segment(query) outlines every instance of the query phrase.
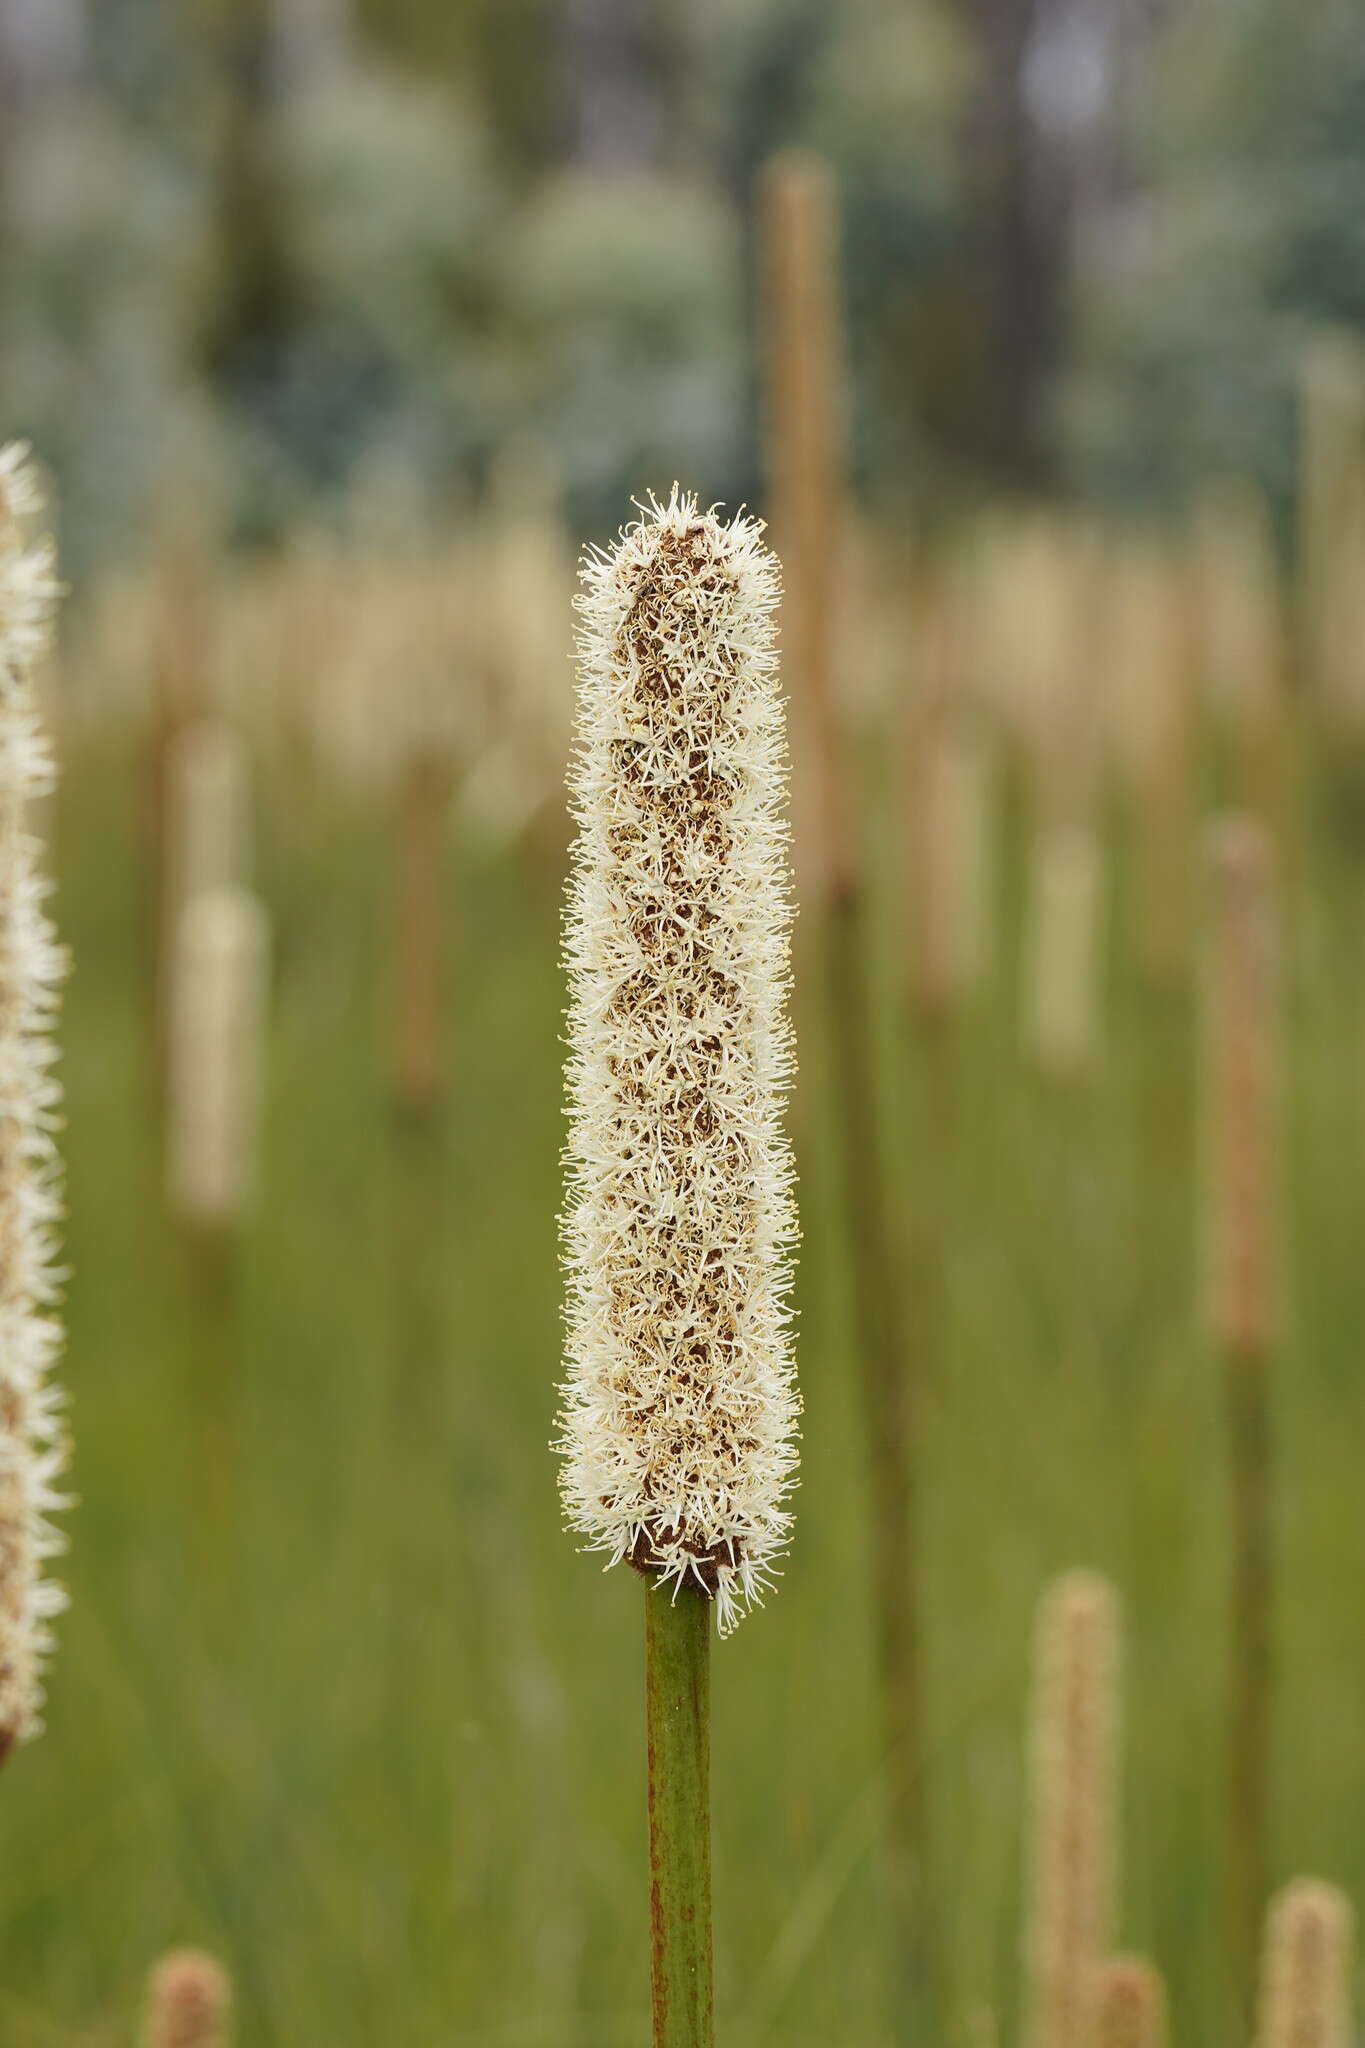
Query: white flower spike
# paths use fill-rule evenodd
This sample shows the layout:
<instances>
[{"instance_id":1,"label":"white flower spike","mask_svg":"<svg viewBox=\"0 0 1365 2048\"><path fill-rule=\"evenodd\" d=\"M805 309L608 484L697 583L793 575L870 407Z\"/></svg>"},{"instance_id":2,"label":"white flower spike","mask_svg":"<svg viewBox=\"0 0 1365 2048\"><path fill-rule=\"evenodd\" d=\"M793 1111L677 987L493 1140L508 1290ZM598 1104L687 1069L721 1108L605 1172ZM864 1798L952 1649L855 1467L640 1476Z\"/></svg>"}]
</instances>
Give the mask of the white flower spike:
<instances>
[{"instance_id":1,"label":"white flower spike","mask_svg":"<svg viewBox=\"0 0 1365 2048\"><path fill-rule=\"evenodd\" d=\"M32 666L46 644L57 593L51 541L28 542L22 524L42 503L23 448L12 444L0 449L0 1755L41 1730L39 1665L49 1645L49 1619L66 1604L60 1588L42 1577L44 1561L65 1547L47 1516L65 1504L54 1488L65 1458L57 1395L47 1376L62 1338L56 1313L55 1230L61 1208L58 1162L53 1139L60 1090L51 1070L57 1053L50 1034L67 963L42 904L49 887L37 869L39 846L27 828L28 806L52 787L54 768L34 702Z\"/></svg>"},{"instance_id":2,"label":"white flower spike","mask_svg":"<svg viewBox=\"0 0 1365 2048\"><path fill-rule=\"evenodd\" d=\"M582 573L578 736L569 780L578 830L566 930L570 993L567 1377L561 1421L562 1488L569 1524L609 1557L677 1588L689 1583L714 1599L722 1634L761 1594L788 1539L798 1407L787 1300L796 1227L791 1154L780 1116L793 1065L786 1002L790 919L784 716L773 635L780 574L754 520L723 521L676 488L665 506L652 499L613 549L586 557Z\"/></svg>"}]
</instances>

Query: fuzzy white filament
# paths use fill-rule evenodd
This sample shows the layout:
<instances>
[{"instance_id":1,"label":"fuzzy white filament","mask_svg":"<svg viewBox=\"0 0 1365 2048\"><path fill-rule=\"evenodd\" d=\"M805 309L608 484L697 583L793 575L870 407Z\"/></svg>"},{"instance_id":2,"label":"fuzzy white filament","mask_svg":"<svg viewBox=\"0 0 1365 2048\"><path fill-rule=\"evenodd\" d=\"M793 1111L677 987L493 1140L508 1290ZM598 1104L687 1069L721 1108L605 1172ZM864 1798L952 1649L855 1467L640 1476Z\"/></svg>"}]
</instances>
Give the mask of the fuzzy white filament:
<instances>
[{"instance_id":1,"label":"fuzzy white filament","mask_svg":"<svg viewBox=\"0 0 1365 2048\"><path fill-rule=\"evenodd\" d=\"M795 1225L791 1157L780 1115L793 1057L786 1015L789 933L784 721L773 640L780 574L753 521L725 523L676 490L664 507L654 501L611 551L585 560L581 598L579 729L570 783L578 829L566 935L570 986L570 1191L564 1226L569 1279L562 1488L570 1525L613 1562L714 1597L722 1634L760 1594L787 1539L797 1411L787 1300Z\"/></svg>"},{"instance_id":2,"label":"fuzzy white filament","mask_svg":"<svg viewBox=\"0 0 1365 2048\"><path fill-rule=\"evenodd\" d=\"M65 1459L57 1393L47 1377L62 1337L56 1314L55 1227L60 1214L59 1172L53 1137L60 1091L51 1069L56 1056L51 1031L66 962L43 904L49 886L37 870L38 845L28 828L28 807L52 787L54 768L34 701L33 665L45 647L57 593L51 541L28 542L23 523L41 504L24 448L12 444L0 450L0 1752L40 1731L40 1662L50 1644L48 1620L66 1604L60 1588L42 1577L44 1561L65 1547L47 1517L64 1504L54 1487Z\"/></svg>"}]
</instances>

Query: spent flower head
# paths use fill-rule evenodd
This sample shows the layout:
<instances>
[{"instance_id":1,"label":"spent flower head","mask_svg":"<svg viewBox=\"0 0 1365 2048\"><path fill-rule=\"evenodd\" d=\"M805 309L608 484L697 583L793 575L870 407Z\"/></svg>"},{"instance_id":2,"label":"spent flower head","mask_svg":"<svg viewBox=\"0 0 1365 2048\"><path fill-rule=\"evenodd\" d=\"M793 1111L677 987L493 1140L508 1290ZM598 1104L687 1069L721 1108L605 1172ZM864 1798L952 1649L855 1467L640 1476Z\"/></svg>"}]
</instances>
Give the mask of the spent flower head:
<instances>
[{"instance_id":1,"label":"spent flower head","mask_svg":"<svg viewBox=\"0 0 1365 2048\"><path fill-rule=\"evenodd\" d=\"M724 521L675 488L666 505L652 500L614 548L585 559L581 598L579 731L570 782L578 830L567 925L570 1000L567 1376L561 1420L562 1488L569 1523L613 1562L714 1597L722 1634L761 1593L787 1540L797 1411L787 1299L795 1222L790 1151L780 1117L793 1054L785 1012L790 926L784 717L773 641L780 575L754 520Z\"/></svg>"}]
</instances>

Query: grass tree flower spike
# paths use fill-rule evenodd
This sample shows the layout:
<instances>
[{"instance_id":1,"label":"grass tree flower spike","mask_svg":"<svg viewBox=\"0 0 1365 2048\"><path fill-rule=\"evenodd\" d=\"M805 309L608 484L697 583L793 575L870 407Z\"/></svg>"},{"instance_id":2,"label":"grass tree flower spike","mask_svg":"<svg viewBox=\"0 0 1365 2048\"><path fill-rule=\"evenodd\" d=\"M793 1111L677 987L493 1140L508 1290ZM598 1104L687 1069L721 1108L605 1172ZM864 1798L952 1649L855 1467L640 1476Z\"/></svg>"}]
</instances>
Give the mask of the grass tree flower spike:
<instances>
[{"instance_id":1,"label":"grass tree flower spike","mask_svg":"<svg viewBox=\"0 0 1365 2048\"><path fill-rule=\"evenodd\" d=\"M784 725L773 641L780 575L752 520L724 522L675 489L666 506L653 502L610 552L589 556L583 571L579 734L570 782L579 830L569 912L571 1188L565 1224L569 1290L562 1485L570 1524L614 1562L713 1598L722 1634L761 1593L787 1540L797 1411L787 1301L794 1218L791 1157L780 1115L793 1057L785 1014L789 932Z\"/></svg>"},{"instance_id":2,"label":"grass tree flower spike","mask_svg":"<svg viewBox=\"0 0 1365 2048\"><path fill-rule=\"evenodd\" d=\"M232 1999L230 1982L221 1965L209 1954L188 1948L168 1952L150 1973L143 2026L142 2048L226 2048Z\"/></svg>"},{"instance_id":3,"label":"grass tree flower spike","mask_svg":"<svg viewBox=\"0 0 1365 2048\"><path fill-rule=\"evenodd\" d=\"M66 1603L59 1587L43 1577L44 1562L64 1546L47 1517L64 1503L54 1489L65 1458L57 1395L48 1377L62 1334L55 1314L54 1231L61 1210L54 1136L59 1090L53 1072L52 1024L66 962L42 903L49 887L37 869L38 846L28 827L29 805L51 789L55 769L34 700L33 666L46 645L57 592L50 540L29 541L24 524L42 503L22 446L0 447L0 1754L40 1731L40 1661L49 1644L48 1620Z\"/></svg>"},{"instance_id":4,"label":"grass tree flower spike","mask_svg":"<svg viewBox=\"0 0 1365 2048\"><path fill-rule=\"evenodd\" d=\"M1054 1581L1041 1603L1035 1636L1030 1768L1032 1817L1025 1962L1028 2000L1025 2030L1026 2048L1086 2048L1093 2038L1096 1971L1108 1951L1115 1890L1117 1670L1121 1648L1118 1598L1107 1580L1095 1573L1075 1570Z\"/></svg>"},{"instance_id":5,"label":"grass tree flower spike","mask_svg":"<svg viewBox=\"0 0 1365 2048\"><path fill-rule=\"evenodd\" d=\"M1347 2048L1356 2039L1351 2012L1351 1989L1354 1973L1354 1922L1350 1902L1337 1887L1314 1879L1296 1878L1273 1898L1266 1915L1255 2039L1256 2048Z\"/></svg>"},{"instance_id":6,"label":"grass tree flower spike","mask_svg":"<svg viewBox=\"0 0 1365 2048\"><path fill-rule=\"evenodd\" d=\"M1098 1968L1094 1993L1094 2048L1168 2048L1169 2032L1165 1983L1156 1968L1143 1957L1119 1955L1107 1958Z\"/></svg>"}]
</instances>

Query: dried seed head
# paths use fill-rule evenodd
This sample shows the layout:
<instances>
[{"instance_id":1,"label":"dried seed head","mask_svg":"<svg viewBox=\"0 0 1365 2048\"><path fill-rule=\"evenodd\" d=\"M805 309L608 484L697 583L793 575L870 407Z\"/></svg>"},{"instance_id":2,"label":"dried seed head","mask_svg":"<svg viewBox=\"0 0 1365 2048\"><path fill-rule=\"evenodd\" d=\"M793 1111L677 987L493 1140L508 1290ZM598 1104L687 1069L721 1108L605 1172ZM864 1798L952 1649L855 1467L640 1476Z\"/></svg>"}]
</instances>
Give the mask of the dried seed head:
<instances>
[{"instance_id":1,"label":"dried seed head","mask_svg":"<svg viewBox=\"0 0 1365 2048\"><path fill-rule=\"evenodd\" d=\"M169 1193L177 1213L191 1224L227 1229L240 1222L254 1194L260 1075L266 1018L269 928L265 911L249 890L222 887L200 893L184 907L177 932L173 976L168 1163Z\"/></svg>"},{"instance_id":2,"label":"dried seed head","mask_svg":"<svg viewBox=\"0 0 1365 2048\"><path fill-rule=\"evenodd\" d=\"M597 1548L675 1586L690 1582L716 1599L722 1633L760 1592L787 1540L797 1406L789 1333L789 1250L795 1235L791 1157L779 1117L792 1062L786 1000L789 926L783 719L772 636L779 573L751 520L724 523L675 490L582 571L579 734L570 780L578 831L567 927L570 1004L567 1378L562 1419L563 1491L569 1523Z\"/></svg>"},{"instance_id":3,"label":"dried seed head","mask_svg":"<svg viewBox=\"0 0 1365 2048\"><path fill-rule=\"evenodd\" d=\"M1267 1915L1256 2039L1258 2048L1347 2048L1352 2039L1349 1989L1353 1967L1353 1914L1348 1900L1335 1886L1310 1879L1297 1879L1272 1899Z\"/></svg>"},{"instance_id":4,"label":"dried seed head","mask_svg":"<svg viewBox=\"0 0 1365 2048\"><path fill-rule=\"evenodd\" d=\"M60 1589L41 1576L44 1561L65 1547L47 1517L64 1503L54 1487L65 1460L57 1397L47 1378L62 1336L55 1312L54 1231L61 1209L58 1163L53 1140L60 1094L52 1069L56 1055L51 1033L66 961L42 904L49 887L37 870L39 847L28 828L28 806L52 787L53 764L34 704L33 663L46 645L55 597L51 542L28 545L19 523L41 504L23 449L0 448L0 1754L40 1730L40 1658L49 1645L48 1619L66 1603Z\"/></svg>"},{"instance_id":5,"label":"dried seed head","mask_svg":"<svg viewBox=\"0 0 1365 2048\"><path fill-rule=\"evenodd\" d=\"M232 1988L226 1973L214 1958L203 1952L189 1948L170 1952L154 1967L149 1979L142 2048L226 2048Z\"/></svg>"},{"instance_id":6,"label":"dried seed head","mask_svg":"<svg viewBox=\"0 0 1365 2048\"><path fill-rule=\"evenodd\" d=\"M1095 1573L1067 1573L1048 1589L1040 1609L1035 1646L1030 1768L1032 1809L1026 1964L1029 2048L1088 2048L1096 1970L1109 1944L1115 1876L1115 1755L1119 1621L1117 1597L1107 1581Z\"/></svg>"},{"instance_id":7,"label":"dried seed head","mask_svg":"<svg viewBox=\"0 0 1365 2048\"><path fill-rule=\"evenodd\" d=\"M1209 1321L1213 1340L1236 1353L1257 1353L1273 1342L1278 1316L1276 1193L1278 1025L1278 970L1274 910L1274 857L1269 833L1252 818L1228 817L1215 828L1211 843L1211 919L1205 1054L1209 1111L1207 1222Z\"/></svg>"},{"instance_id":8,"label":"dried seed head","mask_svg":"<svg viewBox=\"0 0 1365 2048\"><path fill-rule=\"evenodd\" d=\"M1129 1956L1114 1956L1100 1964L1095 1978L1093 2038L1097 2048L1167 2048L1169 2035L1166 1990L1161 1973L1146 1959Z\"/></svg>"}]
</instances>

